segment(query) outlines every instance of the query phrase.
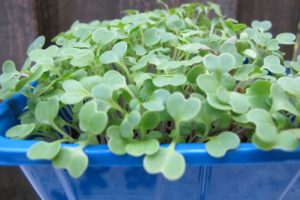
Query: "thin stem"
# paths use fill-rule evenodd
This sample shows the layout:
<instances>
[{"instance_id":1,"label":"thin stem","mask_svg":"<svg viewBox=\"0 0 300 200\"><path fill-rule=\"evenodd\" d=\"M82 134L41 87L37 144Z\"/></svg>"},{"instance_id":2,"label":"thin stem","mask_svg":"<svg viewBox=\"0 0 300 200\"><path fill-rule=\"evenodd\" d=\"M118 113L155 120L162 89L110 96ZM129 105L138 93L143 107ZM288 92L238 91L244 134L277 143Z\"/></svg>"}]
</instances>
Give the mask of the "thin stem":
<instances>
[{"instance_id":1,"label":"thin stem","mask_svg":"<svg viewBox=\"0 0 300 200\"><path fill-rule=\"evenodd\" d=\"M205 125L205 127L204 138L206 138L208 136L209 132L210 129L208 125Z\"/></svg>"},{"instance_id":2,"label":"thin stem","mask_svg":"<svg viewBox=\"0 0 300 200\"><path fill-rule=\"evenodd\" d=\"M175 48L174 47L173 58L172 56L173 60L175 60L177 56L177 51L179 51Z\"/></svg>"},{"instance_id":3,"label":"thin stem","mask_svg":"<svg viewBox=\"0 0 300 200\"><path fill-rule=\"evenodd\" d=\"M140 26L139 30L140 32L142 45L144 45L144 34L142 28Z\"/></svg>"},{"instance_id":4,"label":"thin stem","mask_svg":"<svg viewBox=\"0 0 300 200\"><path fill-rule=\"evenodd\" d=\"M120 106L120 105L113 101L110 101L110 103L112 107L120 112L121 112L121 113L123 116L128 112Z\"/></svg>"},{"instance_id":5,"label":"thin stem","mask_svg":"<svg viewBox=\"0 0 300 200\"><path fill-rule=\"evenodd\" d=\"M131 77L130 71L129 71L127 67L123 61L122 61L118 63L119 65L125 73L128 78L130 83L134 82L133 81Z\"/></svg>"},{"instance_id":6,"label":"thin stem","mask_svg":"<svg viewBox=\"0 0 300 200\"><path fill-rule=\"evenodd\" d=\"M77 127L78 126L74 123L70 123L66 121L65 120L66 125L74 129L79 133L82 131Z\"/></svg>"},{"instance_id":7,"label":"thin stem","mask_svg":"<svg viewBox=\"0 0 300 200\"><path fill-rule=\"evenodd\" d=\"M63 130L60 128L54 123L53 124L52 122L51 127L61 134L62 136L63 134L63 139L64 139L68 140L72 142L76 141Z\"/></svg>"},{"instance_id":8,"label":"thin stem","mask_svg":"<svg viewBox=\"0 0 300 200\"><path fill-rule=\"evenodd\" d=\"M142 126L140 131L141 135L140 133L141 137L141 141L142 140L145 138L146 134L146 131Z\"/></svg>"},{"instance_id":9,"label":"thin stem","mask_svg":"<svg viewBox=\"0 0 300 200\"><path fill-rule=\"evenodd\" d=\"M177 142L176 140L172 140L172 142L170 144L168 148L171 150L174 150L175 148L175 146Z\"/></svg>"},{"instance_id":10,"label":"thin stem","mask_svg":"<svg viewBox=\"0 0 300 200\"><path fill-rule=\"evenodd\" d=\"M127 88L124 88L130 95L132 98L137 98L134 93L133 93L129 87L125 87Z\"/></svg>"},{"instance_id":11,"label":"thin stem","mask_svg":"<svg viewBox=\"0 0 300 200\"><path fill-rule=\"evenodd\" d=\"M175 129L176 135L174 139L177 143L178 142L180 141L180 125L179 121L181 120L176 120L175 123Z\"/></svg>"}]
</instances>

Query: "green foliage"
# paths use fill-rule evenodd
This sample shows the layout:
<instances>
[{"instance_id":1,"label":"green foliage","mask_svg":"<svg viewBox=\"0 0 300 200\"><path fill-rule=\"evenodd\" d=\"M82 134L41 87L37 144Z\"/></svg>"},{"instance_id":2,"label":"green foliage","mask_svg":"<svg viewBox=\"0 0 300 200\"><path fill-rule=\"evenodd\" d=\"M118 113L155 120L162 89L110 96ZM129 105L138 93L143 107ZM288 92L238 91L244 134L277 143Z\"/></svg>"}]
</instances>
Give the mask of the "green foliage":
<instances>
[{"instance_id":1,"label":"green foliage","mask_svg":"<svg viewBox=\"0 0 300 200\"><path fill-rule=\"evenodd\" d=\"M58 113L59 109L59 104L57 99L53 98L46 101L41 101L36 105L35 112L35 117L38 123L44 124L51 125L56 117Z\"/></svg>"},{"instance_id":2,"label":"green foliage","mask_svg":"<svg viewBox=\"0 0 300 200\"><path fill-rule=\"evenodd\" d=\"M80 110L79 115L79 126L82 131L96 135L101 133L106 127L108 122L108 118L106 113L103 111L98 111L97 108L97 102L92 100L83 105Z\"/></svg>"},{"instance_id":3,"label":"green foliage","mask_svg":"<svg viewBox=\"0 0 300 200\"><path fill-rule=\"evenodd\" d=\"M161 173L165 176L164 177L170 180L175 180L181 177L183 174L185 170L185 161L183 156L179 153L175 151L174 147L175 143L171 143L171 145L167 148L160 148L158 152L152 155L145 155L143 163L144 163L144 167L147 172L151 174Z\"/></svg>"},{"instance_id":4,"label":"green foliage","mask_svg":"<svg viewBox=\"0 0 300 200\"><path fill-rule=\"evenodd\" d=\"M31 147L27 153L28 158L32 159L33 160L45 159L46 160L51 160L59 153L60 149L60 142L56 141L56 142L49 143L47 142L41 141L37 143L36 143L32 146Z\"/></svg>"},{"instance_id":5,"label":"green foliage","mask_svg":"<svg viewBox=\"0 0 300 200\"><path fill-rule=\"evenodd\" d=\"M218 6L211 3L204 5L199 2L165 10L157 10L144 13L134 12L120 19L110 21L85 23L75 22L70 29L54 38L53 45L43 49L45 38L41 35L30 45L27 51L28 58L20 72L12 61L7 61L3 64L0 79L0 99L6 99L20 91L28 100L26 108L20 118L21 123L11 128L6 132L6 136L15 139L27 139L36 138L43 140L34 144L28 152L28 157L34 160L38 159L51 160L54 166L66 170L74 177L79 177L88 166L88 158L83 150L85 146L106 142L111 152L118 155L144 156L144 169L151 174L161 173L169 180L179 179L185 171L185 158L175 150L176 143L204 143L209 155L219 158L238 147L241 142L252 142L261 150L280 149L291 152L298 146L300 137L299 125L300 119L300 80L298 75L300 71L300 56L294 61L285 61L280 46L294 44L295 36L290 33L281 33L274 37L270 33L271 25L270 21L253 21L250 28L222 15ZM63 142L77 144L73 148L61 146ZM170 143L167 148L159 146ZM34 80L37 85L31 85Z\"/></svg>"},{"instance_id":6,"label":"green foliage","mask_svg":"<svg viewBox=\"0 0 300 200\"><path fill-rule=\"evenodd\" d=\"M61 149L56 157L52 160L52 164L56 167L62 169L66 169L72 177L77 178L79 178L85 171L88 165L88 158L81 148L73 148L67 147Z\"/></svg>"},{"instance_id":7,"label":"green foliage","mask_svg":"<svg viewBox=\"0 0 300 200\"><path fill-rule=\"evenodd\" d=\"M35 128L36 125L33 123L29 123L31 124L23 124L17 125L9 129L6 133L6 137L12 138L15 139L24 139L32 133Z\"/></svg>"},{"instance_id":8,"label":"green foliage","mask_svg":"<svg viewBox=\"0 0 300 200\"><path fill-rule=\"evenodd\" d=\"M238 147L240 143L240 139L235 133L231 132L223 132L219 134L219 135L211 137L207 143L205 143L206 148L208 153L214 157L223 157L228 150L237 148Z\"/></svg>"}]
</instances>

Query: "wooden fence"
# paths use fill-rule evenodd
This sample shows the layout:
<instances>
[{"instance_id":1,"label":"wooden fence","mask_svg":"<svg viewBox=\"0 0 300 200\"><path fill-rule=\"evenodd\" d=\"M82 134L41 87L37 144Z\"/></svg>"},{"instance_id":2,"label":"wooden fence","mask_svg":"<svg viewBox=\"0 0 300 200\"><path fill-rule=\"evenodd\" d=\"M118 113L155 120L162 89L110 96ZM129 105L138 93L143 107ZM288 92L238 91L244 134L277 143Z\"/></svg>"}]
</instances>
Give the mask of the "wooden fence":
<instances>
[{"instance_id":1,"label":"wooden fence","mask_svg":"<svg viewBox=\"0 0 300 200\"><path fill-rule=\"evenodd\" d=\"M144 11L162 7L154 0L0 0L0 65L7 59L15 60L18 67L22 66L28 44L38 35L45 35L48 41L60 32L69 28L73 21L78 20L86 22L96 19L112 19L122 16L122 11L126 9L136 9ZM210 0L213 2L221 4L223 12L228 16L238 19L241 22L249 24L252 20L256 19L260 20L267 19L273 22L272 32L275 34L279 32L291 32L296 33L300 12L300 0ZM26 183L20 172L16 169L2 167L0 170L0 199L33 199L37 198ZM205 2L205 0L166 0L165 2L171 7L176 6L182 3L193 2ZM292 48L286 49L289 56L292 54Z\"/></svg>"},{"instance_id":2,"label":"wooden fence","mask_svg":"<svg viewBox=\"0 0 300 200\"><path fill-rule=\"evenodd\" d=\"M60 32L68 29L74 20L78 20L86 22L96 19L109 19L121 17L123 9L136 9L143 11L161 7L155 0L1 0L0 5L0 63L7 59L13 59L20 67L24 60L26 49L29 43L38 35L45 35L48 40ZM248 24L255 19L267 19L272 21L274 26L271 32L275 33L287 31L296 33L297 29L297 24L300 12L300 0L210 0L214 2L221 4L223 12L230 17L236 18L240 21ZM191 2L195 2L198 0L165 0L171 6L176 6L182 3ZM287 52L291 54L291 48ZM201 0L203 3L205 0Z\"/></svg>"}]
</instances>

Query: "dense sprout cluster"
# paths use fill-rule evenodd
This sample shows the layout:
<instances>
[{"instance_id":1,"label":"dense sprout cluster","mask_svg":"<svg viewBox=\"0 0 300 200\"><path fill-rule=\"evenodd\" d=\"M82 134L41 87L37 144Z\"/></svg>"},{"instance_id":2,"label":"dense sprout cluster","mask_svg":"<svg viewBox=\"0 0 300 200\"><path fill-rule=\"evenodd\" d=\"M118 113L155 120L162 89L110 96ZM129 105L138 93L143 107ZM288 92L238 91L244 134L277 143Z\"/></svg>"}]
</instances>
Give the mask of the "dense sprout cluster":
<instances>
[{"instance_id":1,"label":"dense sprout cluster","mask_svg":"<svg viewBox=\"0 0 300 200\"><path fill-rule=\"evenodd\" d=\"M210 3L206 5L198 3L182 5L178 8L141 13L130 11L124 18L108 21L94 21L88 24L75 22L70 29L54 38L55 44L43 49L44 37L38 37L28 49L28 57L21 71L17 71L13 62L9 60L3 64L3 73L0 77L0 98L5 99L21 91L28 99L27 106L20 118L21 124L13 127L6 132L6 136L15 139L36 139L41 141L32 146L28 153L29 159L42 159L51 160L54 166L65 169L74 177L78 177L85 171L89 160L82 149L87 145L107 143L110 150L118 155L144 156L144 169L151 174L161 173L170 181L181 177L185 169L185 161L183 156L174 150L177 143L204 143L209 154L215 157L223 157L228 150L237 148L241 142L253 142L259 149L268 150L275 148L290 151L298 147L300 135L299 123L300 117L300 78L296 76L300 70L300 61L284 61L280 46L294 44L295 36L290 33L283 33L273 37L269 31L272 24L268 21L254 21L250 27L223 16L218 6ZM77 148L61 147L61 143L77 143ZM159 147L164 143L170 143L169 147Z\"/></svg>"}]
</instances>

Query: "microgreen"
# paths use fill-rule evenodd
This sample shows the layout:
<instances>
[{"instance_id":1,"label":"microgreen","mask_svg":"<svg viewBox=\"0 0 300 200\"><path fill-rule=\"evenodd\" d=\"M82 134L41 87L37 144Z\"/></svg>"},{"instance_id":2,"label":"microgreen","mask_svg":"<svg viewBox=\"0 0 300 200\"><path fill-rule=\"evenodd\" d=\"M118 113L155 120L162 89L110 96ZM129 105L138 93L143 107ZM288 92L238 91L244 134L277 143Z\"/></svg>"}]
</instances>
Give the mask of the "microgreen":
<instances>
[{"instance_id":1,"label":"microgreen","mask_svg":"<svg viewBox=\"0 0 300 200\"><path fill-rule=\"evenodd\" d=\"M261 150L280 149L291 152L298 146L300 137L299 125L300 119L300 80L298 74L300 70L300 55L297 60L289 61L284 60L284 52L280 51L281 45L294 45L295 35L288 33L281 33L274 37L269 31L272 25L270 21L253 21L250 27L222 16L218 5L210 3L206 5L198 3L184 5L178 8L171 8L143 13L133 12L120 20L86 23L75 22L71 28L55 37L51 46L44 48L45 38L41 35L28 47L26 63L19 72L12 61L7 61L3 64L0 79L0 98L5 99L20 92L29 99L23 114L19 116L21 123L7 130L6 136L15 139L28 139L37 138L41 140L33 145L28 152L28 158L50 160L56 168L65 169L74 177L80 177L88 166L88 158L84 151L86 145L107 144L112 153L119 155L144 156L143 164L146 171L151 174L161 173L169 180L177 180L184 174L185 162L183 155L176 151L176 143L204 143L208 154L218 158L237 148L241 142L252 142ZM74 143L75 147L64 147L61 143Z\"/></svg>"}]
</instances>

